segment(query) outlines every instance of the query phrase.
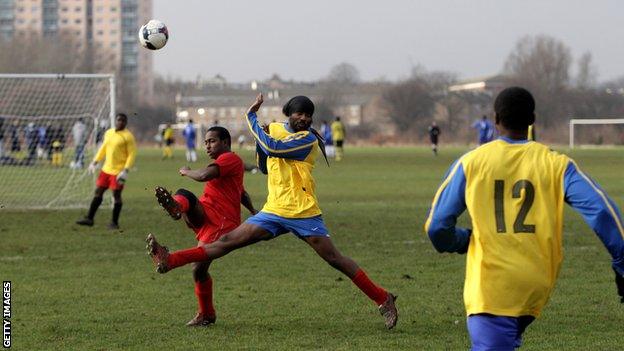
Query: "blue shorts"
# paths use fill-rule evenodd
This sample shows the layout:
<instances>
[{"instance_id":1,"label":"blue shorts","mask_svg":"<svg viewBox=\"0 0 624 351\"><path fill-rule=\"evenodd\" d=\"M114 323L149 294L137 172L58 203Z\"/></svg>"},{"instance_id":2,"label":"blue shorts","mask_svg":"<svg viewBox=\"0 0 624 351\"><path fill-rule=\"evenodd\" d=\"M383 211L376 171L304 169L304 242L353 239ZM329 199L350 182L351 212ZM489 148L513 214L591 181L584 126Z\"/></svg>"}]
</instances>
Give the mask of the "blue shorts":
<instances>
[{"instance_id":1,"label":"blue shorts","mask_svg":"<svg viewBox=\"0 0 624 351\"><path fill-rule=\"evenodd\" d=\"M512 351L521 346L522 340L522 335L527 326L535 319L531 316L509 317L486 314L475 314L468 317L467 322L467 326L472 345L471 350L474 351L488 350L497 351Z\"/></svg>"},{"instance_id":2,"label":"blue shorts","mask_svg":"<svg viewBox=\"0 0 624 351\"><path fill-rule=\"evenodd\" d=\"M329 233L324 223L321 215L308 218L286 218L265 212L262 211L247 219L245 223L253 224L262 228L270 233L274 236L278 236L286 233L291 232L301 238L314 236L329 237Z\"/></svg>"}]
</instances>

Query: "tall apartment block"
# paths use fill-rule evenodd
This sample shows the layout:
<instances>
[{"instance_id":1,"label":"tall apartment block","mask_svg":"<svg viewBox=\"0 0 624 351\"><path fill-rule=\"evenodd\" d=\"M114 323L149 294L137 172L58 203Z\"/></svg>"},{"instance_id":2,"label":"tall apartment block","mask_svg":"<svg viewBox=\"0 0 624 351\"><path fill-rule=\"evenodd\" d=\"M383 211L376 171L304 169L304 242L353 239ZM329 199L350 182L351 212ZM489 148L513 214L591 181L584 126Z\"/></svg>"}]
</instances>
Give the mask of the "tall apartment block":
<instances>
[{"instance_id":1,"label":"tall apartment block","mask_svg":"<svg viewBox=\"0 0 624 351\"><path fill-rule=\"evenodd\" d=\"M0 0L0 37L9 40L34 33L45 36L70 35L75 41L78 50L91 46L100 57L96 61L96 70L103 72L118 72L121 84L126 88L139 93L137 97L147 99L153 94L152 57L150 52L139 47L137 36L138 29L152 17L152 0Z\"/></svg>"}]
</instances>

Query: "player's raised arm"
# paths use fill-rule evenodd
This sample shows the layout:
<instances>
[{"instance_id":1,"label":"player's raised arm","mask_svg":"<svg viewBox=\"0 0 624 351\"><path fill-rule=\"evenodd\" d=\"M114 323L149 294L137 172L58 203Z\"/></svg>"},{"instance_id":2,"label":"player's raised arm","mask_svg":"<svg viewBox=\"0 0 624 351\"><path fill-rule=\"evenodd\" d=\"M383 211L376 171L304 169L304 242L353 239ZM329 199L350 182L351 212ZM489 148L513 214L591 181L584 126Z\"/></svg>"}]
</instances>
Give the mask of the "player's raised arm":
<instances>
[{"instance_id":1,"label":"player's raised arm","mask_svg":"<svg viewBox=\"0 0 624 351\"><path fill-rule=\"evenodd\" d=\"M564 180L565 201L581 214L586 222L593 230L603 243L612 257L612 267L620 276L624 276L624 226L622 222L620 211L616 205L600 187L600 186L579 170L576 164L572 160L565 171Z\"/></svg>"},{"instance_id":2,"label":"player's raised arm","mask_svg":"<svg viewBox=\"0 0 624 351\"><path fill-rule=\"evenodd\" d=\"M295 133L284 139L278 140L270 136L262 127L258 122L256 113L263 102L262 94L259 94L254 102L247 111L246 117L248 126L258 145L267 156L300 160L304 160L318 141L317 137L308 131L302 131Z\"/></svg>"},{"instance_id":3,"label":"player's raised arm","mask_svg":"<svg viewBox=\"0 0 624 351\"><path fill-rule=\"evenodd\" d=\"M466 180L460 159L453 164L435 196L425 225L425 229L433 245L438 252L449 252L466 253L470 239L471 229L456 227L457 218L466 210L465 197L465 188Z\"/></svg>"}]
</instances>

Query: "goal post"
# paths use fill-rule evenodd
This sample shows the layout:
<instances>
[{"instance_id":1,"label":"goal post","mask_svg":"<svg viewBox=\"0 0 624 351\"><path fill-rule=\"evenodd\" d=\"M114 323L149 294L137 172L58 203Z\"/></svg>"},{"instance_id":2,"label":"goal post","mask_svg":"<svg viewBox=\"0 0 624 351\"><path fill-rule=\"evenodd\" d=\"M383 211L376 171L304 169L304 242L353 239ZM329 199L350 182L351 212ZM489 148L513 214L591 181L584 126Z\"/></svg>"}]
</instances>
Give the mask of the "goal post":
<instances>
[{"instance_id":1,"label":"goal post","mask_svg":"<svg viewBox=\"0 0 624 351\"><path fill-rule=\"evenodd\" d=\"M115 79L113 74L0 74L0 205L6 209L59 208L85 208L91 200L94 184L94 175L88 174L87 167L105 130L114 125L115 111Z\"/></svg>"},{"instance_id":2,"label":"goal post","mask_svg":"<svg viewBox=\"0 0 624 351\"><path fill-rule=\"evenodd\" d=\"M569 147L574 149L575 143L575 125L613 125L620 124L624 125L624 118L616 119L590 119L576 118L572 118L569 122Z\"/></svg>"}]
</instances>

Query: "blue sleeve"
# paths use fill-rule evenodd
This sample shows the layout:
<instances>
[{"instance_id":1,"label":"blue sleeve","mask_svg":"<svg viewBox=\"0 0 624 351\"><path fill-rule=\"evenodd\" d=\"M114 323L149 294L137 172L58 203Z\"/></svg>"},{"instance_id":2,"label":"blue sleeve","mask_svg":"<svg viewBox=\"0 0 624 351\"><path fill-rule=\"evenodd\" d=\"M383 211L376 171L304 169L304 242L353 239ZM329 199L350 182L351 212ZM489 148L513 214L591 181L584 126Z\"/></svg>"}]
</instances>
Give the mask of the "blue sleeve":
<instances>
[{"instance_id":1,"label":"blue sleeve","mask_svg":"<svg viewBox=\"0 0 624 351\"><path fill-rule=\"evenodd\" d=\"M425 229L435 249L439 252L449 252L466 253L470 239L471 229L456 227L457 218L466 210L465 197L465 190L466 180L462 165L460 161L456 161L448 171L444 181L438 190L434 199L427 221L425 225Z\"/></svg>"},{"instance_id":2,"label":"blue sleeve","mask_svg":"<svg viewBox=\"0 0 624 351\"><path fill-rule=\"evenodd\" d=\"M565 201L584 217L584 219L597 235L605 246L612 257L612 266L618 273L624 275L624 230L622 224L621 215L617 206L598 185L586 175L578 169L574 162L570 162L568 165L564 175L564 181Z\"/></svg>"},{"instance_id":3,"label":"blue sleeve","mask_svg":"<svg viewBox=\"0 0 624 351\"><path fill-rule=\"evenodd\" d=\"M247 119L248 125L258 145L267 156L298 160L304 160L309 154L318 142L316 136L308 131L297 132L284 139L278 140L266 133L258 123L256 114L252 112L247 114Z\"/></svg>"}]
</instances>

